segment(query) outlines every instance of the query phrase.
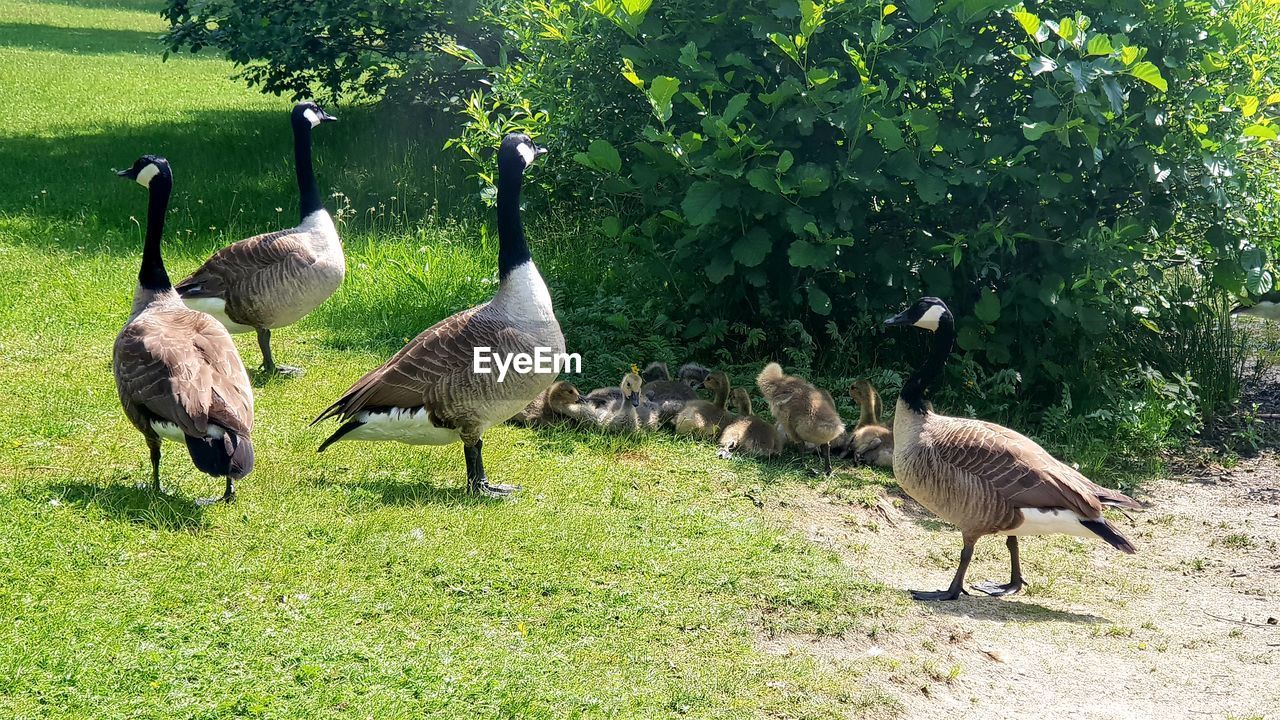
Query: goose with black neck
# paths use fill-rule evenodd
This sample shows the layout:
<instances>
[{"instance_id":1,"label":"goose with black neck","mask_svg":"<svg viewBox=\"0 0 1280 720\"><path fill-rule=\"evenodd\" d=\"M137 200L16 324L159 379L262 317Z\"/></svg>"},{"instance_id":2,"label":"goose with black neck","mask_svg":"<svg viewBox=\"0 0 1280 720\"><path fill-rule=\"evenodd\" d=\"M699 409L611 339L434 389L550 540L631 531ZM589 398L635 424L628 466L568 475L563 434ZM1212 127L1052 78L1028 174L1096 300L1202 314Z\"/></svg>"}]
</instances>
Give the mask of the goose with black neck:
<instances>
[{"instance_id":1,"label":"goose with black neck","mask_svg":"<svg viewBox=\"0 0 1280 720\"><path fill-rule=\"evenodd\" d=\"M235 482L251 472L254 460L252 440L253 400L249 379L228 331L211 316L186 308L172 286L160 252L164 222L173 183L171 168L165 158L149 155L138 159L132 167L117 174L143 185L149 192L148 218L141 265L129 320L118 335L113 348L113 373L125 417L143 434L150 452L153 489L161 493L160 472L162 440L184 443L194 465L207 474L225 479L224 495L213 500L231 501L235 496Z\"/></svg>"},{"instance_id":2,"label":"goose with black neck","mask_svg":"<svg viewBox=\"0 0 1280 720\"><path fill-rule=\"evenodd\" d=\"M291 113L296 177L299 191L300 223L296 227L243 239L218 251L176 288L188 307L211 314L233 333L256 331L266 374L301 375L301 368L276 364L271 347L271 330L296 323L330 297L341 285L346 271L342 245L332 218L324 208L313 168L312 132L315 127L337 119L313 102L300 102Z\"/></svg>"},{"instance_id":3,"label":"goose with black neck","mask_svg":"<svg viewBox=\"0 0 1280 720\"><path fill-rule=\"evenodd\" d=\"M1103 515L1104 507L1140 508L1141 504L1121 493L1095 484L1077 470L1056 459L1034 441L1006 427L975 419L945 416L934 412L926 394L941 378L956 337L955 318L943 300L927 296L885 323L890 326L913 326L936 334L929 357L906 381L897 404L893 431L895 479L907 494L961 531L963 540L960 563L948 588L940 591L910 591L917 600L954 600L965 592L963 584L977 539L987 535L1006 535L1011 565L1010 583L983 582L972 587L995 597L1019 592L1024 584L1019 561L1018 536L1060 533L1103 540L1126 554L1137 550Z\"/></svg>"},{"instance_id":4,"label":"goose with black neck","mask_svg":"<svg viewBox=\"0 0 1280 720\"><path fill-rule=\"evenodd\" d=\"M521 411L556 379L558 367L536 364L527 372L515 371L502 376L481 366L480 357L564 356L564 341L547 286L532 259L523 228L519 204L524 172L546 151L522 133L506 135L498 151L498 255L499 289L491 301L452 315L424 331L388 361L356 382L312 423L336 416L343 423L320 447L321 451L343 440L392 441L416 445L463 444L469 492L500 498L516 492L517 486L489 483L482 460L482 434L491 426L505 421Z\"/></svg>"}]
</instances>

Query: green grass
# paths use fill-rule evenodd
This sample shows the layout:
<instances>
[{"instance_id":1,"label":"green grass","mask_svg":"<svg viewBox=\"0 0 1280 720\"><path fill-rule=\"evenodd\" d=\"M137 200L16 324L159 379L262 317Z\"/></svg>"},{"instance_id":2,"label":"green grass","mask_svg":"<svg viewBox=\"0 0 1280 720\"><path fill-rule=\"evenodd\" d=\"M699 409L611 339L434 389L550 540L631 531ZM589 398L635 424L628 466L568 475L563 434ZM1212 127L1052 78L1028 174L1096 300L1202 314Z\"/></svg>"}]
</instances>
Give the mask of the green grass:
<instances>
[{"instance_id":1,"label":"green grass","mask_svg":"<svg viewBox=\"0 0 1280 720\"><path fill-rule=\"evenodd\" d=\"M311 417L417 330L492 293L494 248L482 229L486 217L467 211L471 184L409 123L350 108L316 137L318 174L343 218L350 273L342 291L311 318L276 333L277 359L309 368L306 378L257 388L257 465L233 507L197 508L191 500L220 490L170 445L162 468L169 498L136 489L149 475L144 443L119 410L110 371L110 344L127 315L137 267L145 194L110 174L148 151L168 156L177 182L165 250L172 276L181 277L215 248L250 233L290 224L296 215L284 101L245 90L226 63L208 57L159 59L153 39L164 29L151 0L0 2L0 95L11 99L0 118L0 552L0 718L376 718L831 717L893 709L852 672L837 673L803 659L765 656L752 643L760 630L834 634L870 627L899 612L904 601L778 525L754 500L783 496L800 475L797 464L719 463L710 447L659 436L633 441L574 433L495 429L486 439L490 476L526 486L516 503L481 502L462 495L462 449L352 444L314 453L329 428L308 428ZM562 314L597 320L613 316L580 301L613 269L575 244L582 231L570 220L531 212L528 222L535 255L552 281ZM586 361L600 378L663 348L613 348ZM606 348L588 324L566 323L571 347ZM248 365L259 360L251 337L236 338Z\"/></svg>"}]
</instances>

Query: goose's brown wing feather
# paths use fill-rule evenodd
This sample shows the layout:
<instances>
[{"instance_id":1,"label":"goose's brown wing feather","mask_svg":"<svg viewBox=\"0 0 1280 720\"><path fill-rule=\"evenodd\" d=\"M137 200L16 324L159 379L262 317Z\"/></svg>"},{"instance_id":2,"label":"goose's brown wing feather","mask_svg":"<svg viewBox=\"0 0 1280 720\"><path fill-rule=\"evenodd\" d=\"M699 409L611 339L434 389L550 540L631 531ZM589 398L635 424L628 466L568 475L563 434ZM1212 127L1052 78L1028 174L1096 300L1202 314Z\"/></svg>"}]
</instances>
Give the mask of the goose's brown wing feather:
<instances>
[{"instance_id":1,"label":"goose's brown wing feather","mask_svg":"<svg viewBox=\"0 0 1280 720\"><path fill-rule=\"evenodd\" d=\"M1071 467L1059 461L1029 438L1002 426L975 420L935 416L936 424L929 431L932 449L938 461L986 486L1014 508L1068 509L1086 518L1095 518L1100 515L1104 499L1123 498L1127 506L1138 507L1135 502L1119 493L1098 486Z\"/></svg>"},{"instance_id":2,"label":"goose's brown wing feather","mask_svg":"<svg viewBox=\"0 0 1280 720\"><path fill-rule=\"evenodd\" d=\"M225 299L231 286L251 287L275 276L290 277L299 274L315 263L316 259L304 237L295 228L251 237L221 248L188 277L174 287L183 298L217 297Z\"/></svg>"},{"instance_id":3,"label":"goose's brown wing feather","mask_svg":"<svg viewBox=\"0 0 1280 720\"><path fill-rule=\"evenodd\" d=\"M180 308L149 312L125 328L117 339L114 352L117 384L122 402L137 426L144 420L137 416L140 410L177 425L186 434L199 437L205 434L211 422L244 436L252 431L253 402L247 376L235 346L223 327L207 315Z\"/></svg>"},{"instance_id":4,"label":"goose's brown wing feather","mask_svg":"<svg viewBox=\"0 0 1280 720\"><path fill-rule=\"evenodd\" d=\"M383 365L367 374L348 389L341 398L323 412L316 421L337 415L347 420L367 408L425 406L434 418L442 422L449 422L451 407L465 408L466 404L452 402L467 395L468 389L477 384L473 368L473 348L479 346L499 348L532 348L532 344L517 331L482 312L487 306L481 305L450 316L423 332Z\"/></svg>"}]
</instances>

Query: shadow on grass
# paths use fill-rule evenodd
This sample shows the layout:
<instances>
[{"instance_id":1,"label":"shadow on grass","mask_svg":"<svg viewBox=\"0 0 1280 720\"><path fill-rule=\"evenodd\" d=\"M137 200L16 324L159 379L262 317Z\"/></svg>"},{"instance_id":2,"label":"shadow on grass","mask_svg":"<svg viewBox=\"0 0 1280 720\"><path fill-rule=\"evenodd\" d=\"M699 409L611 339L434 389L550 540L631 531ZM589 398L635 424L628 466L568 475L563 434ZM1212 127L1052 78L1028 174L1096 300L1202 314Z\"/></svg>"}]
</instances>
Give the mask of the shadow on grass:
<instances>
[{"instance_id":1,"label":"shadow on grass","mask_svg":"<svg viewBox=\"0 0 1280 720\"><path fill-rule=\"evenodd\" d=\"M103 54L126 53L152 55L159 54L163 48L159 34L128 30L68 27L20 23L0 22L0 47L17 48L31 50L61 52L71 54Z\"/></svg>"},{"instance_id":2,"label":"shadow on grass","mask_svg":"<svg viewBox=\"0 0 1280 720\"><path fill-rule=\"evenodd\" d=\"M349 479L349 471L344 469L329 470L310 482L318 488L351 492L354 496L367 495L383 505L397 506L455 505L464 506L478 506L506 502L506 500L469 494L466 489L461 446L458 446L458 471L439 478L405 479L399 477L363 478L356 480ZM492 482L502 482L501 478L491 477ZM436 481L450 484L437 486Z\"/></svg>"},{"instance_id":3,"label":"shadow on grass","mask_svg":"<svg viewBox=\"0 0 1280 720\"><path fill-rule=\"evenodd\" d=\"M41 0L44 5L62 5L82 9L93 9L120 10L144 12L158 15L164 4L164 0Z\"/></svg>"},{"instance_id":4,"label":"shadow on grass","mask_svg":"<svg viewBox=\"0 0 1280 720\"><path fill-rule=\"evenodd\" d=\"M204 524L204 509L191 500L171 495L158 495L148 488L117 484L103 485L80 483L54 485L52 489L59 494L64 502L81 509L95 509L116 520L139 524L160 530L175 531L188 531L201 529Z\"/></svg>"}]
</instances>

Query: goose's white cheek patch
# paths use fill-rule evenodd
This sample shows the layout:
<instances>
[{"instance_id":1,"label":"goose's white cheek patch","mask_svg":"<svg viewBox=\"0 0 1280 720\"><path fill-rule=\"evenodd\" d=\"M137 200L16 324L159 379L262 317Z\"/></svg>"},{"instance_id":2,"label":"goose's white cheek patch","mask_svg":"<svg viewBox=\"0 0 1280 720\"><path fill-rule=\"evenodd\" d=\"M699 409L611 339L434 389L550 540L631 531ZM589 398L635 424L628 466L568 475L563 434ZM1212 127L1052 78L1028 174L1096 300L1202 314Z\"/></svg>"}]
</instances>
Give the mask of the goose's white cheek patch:
<instances>
[{"instance_id":1,"label":"goose's white cheek patch","mask_svg":"<svg viewBox=\"0 0 1280 720\"><path fill-rule=\"evenodd\" d=\"M321 122L320 118L314 110L309 108L304 111L303 115L310 123L313 128L319 125Z\"/></svg>"},{"instance_id":2,"label":"goose's white cheek patch","mask_svg":"<svg viewBox=\"0 0 1280 720\"><path fill-rule=\"evenodd\" d=\"M941 306L935 305L929 308L914 324L915 326L932 331L936 331L939 326L939 322L944 310Z\"/></svg>"},{"instance_id":3,"label":"goose's white cheek patch","mask_svg":"<svg viewBox=\"0 0 1280 720\"><path fill-rule=\"evenodd\" d=\"M534 147L529 143L522 143L518 146L518 150L526 166L532 165L537 157L537 153Z\"/></svg>"},{"instance_id":4,"label":"goose's white cheek patch","mask_svg":"<svg viewBox=\"0 0 1280 720\"><path fill-rule=\"evenodd\" d=\"M160 171L157 165L152 163L145 166L137 175L136 182L144 187L148 187L153 178L158 175Z\"/></svg>"}]
</instances>

